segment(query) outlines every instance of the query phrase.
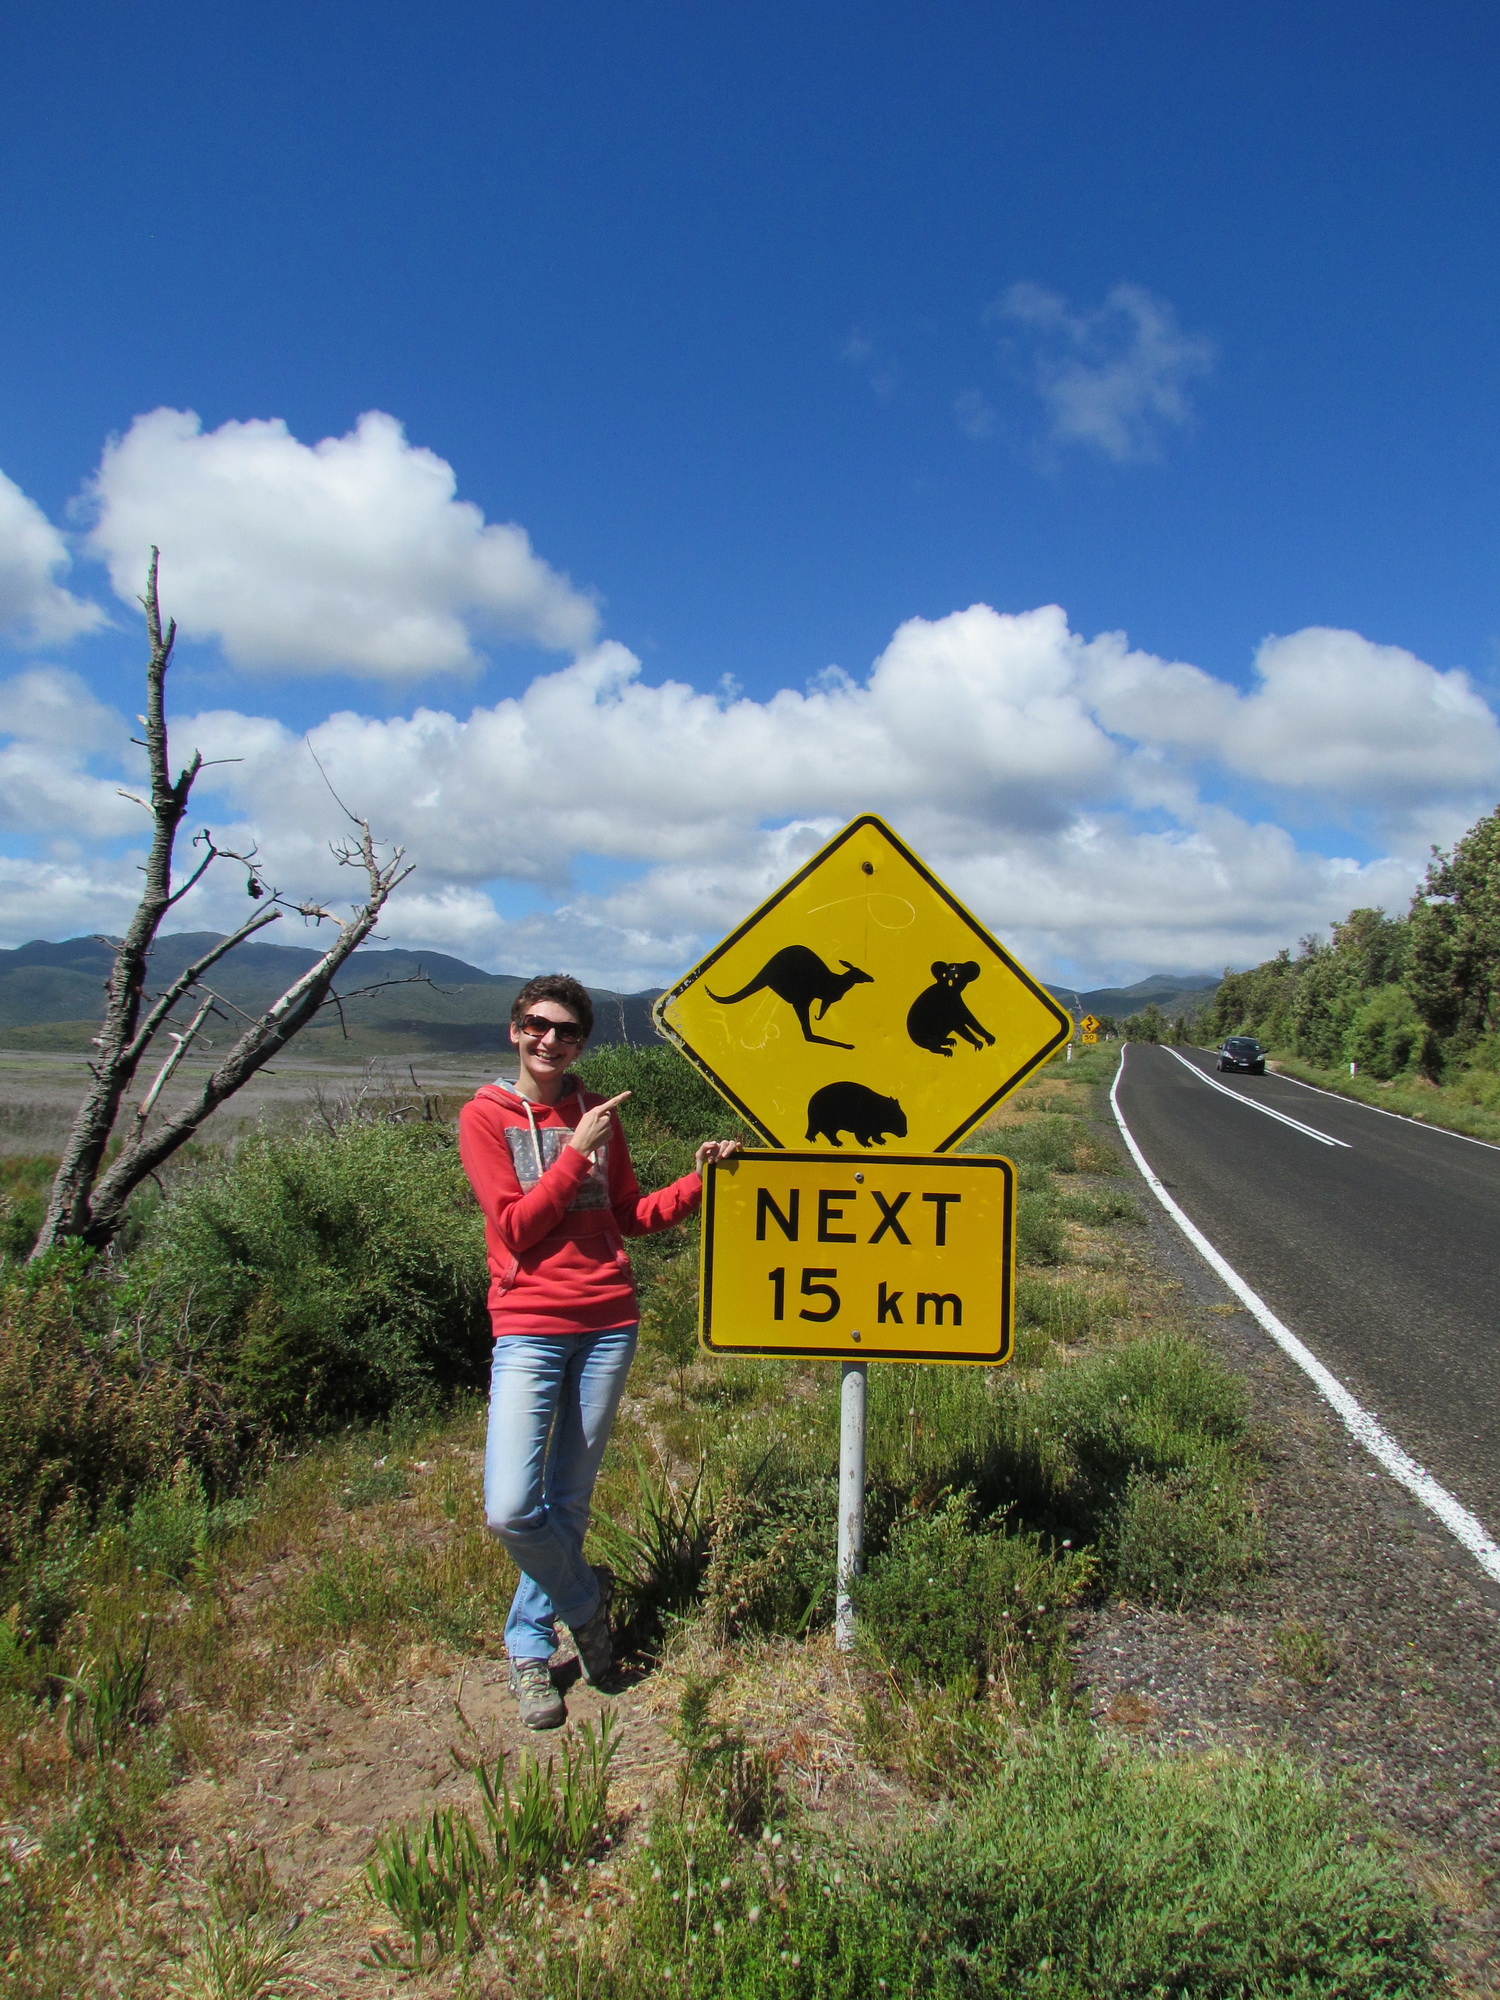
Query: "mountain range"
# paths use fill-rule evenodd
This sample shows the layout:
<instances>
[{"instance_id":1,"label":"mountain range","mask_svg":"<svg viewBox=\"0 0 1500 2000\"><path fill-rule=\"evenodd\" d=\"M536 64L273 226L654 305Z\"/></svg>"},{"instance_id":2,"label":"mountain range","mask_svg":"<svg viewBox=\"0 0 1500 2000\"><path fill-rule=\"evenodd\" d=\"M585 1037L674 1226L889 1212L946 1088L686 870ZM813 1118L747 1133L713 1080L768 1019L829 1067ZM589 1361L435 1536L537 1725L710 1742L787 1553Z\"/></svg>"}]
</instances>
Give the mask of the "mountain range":
<instances>
[{"instance_id":1,"label":"mountain range","mask_svg":"<svg viewBox=\"0 0 1500 2000\"><path fill-rule=\"evenodd\" d=\"M354 955L339 982L347 1040L334 1013L298 1040L311 1054L473 1054L495 1047L522 975L486 972L447 954L365 947ZM103 1014L103 987L114 955L108 942L96 936L56 942L36 941L0 952L0 1042L11 1048L86 1049ZM213 968L207 978L230 1020L259 1013L320 956L315 948L250 940ZM1052 989L1076 1017L1089 1012L1122 1019L1154 1000L1166 1015L1192 1011L1209 998L1219 982L1208 975L1157 974L1126 988ZM628 994L591 987L596 1015L595 1041L646 1042L656 1038L649 1011L660 989ZM215 933L189 932L159 937L150 963L157 991L218 940Z\"/></svg>"},{"instance_id":2,"label":"mountain range","mask_svg":"<svg viewBox=\"0 0 1500 2000\"><path fill-rule=\"evenodd\" d=\"M333 1009L298 1038L298 1046L318 1055L468 1054L494 1049L523 976L487 972L446 954L365 947L351 958L338 981L347 1040ZM104 984L113 959L112 947L99 937L81 937L58 943L36 941L0 953L0 1042L11 1048L86 1049L103 1015ZM320 957L316 948L266 944L252 938L211 969L205 983L219 996L228 1017L215 1039L231 1038L231 1026L241 1015L256 1016ZM657 992L623 994L593 987L597 1040L641 1042L654 1039L649 1010ZM151 959L151 986L159 991L219 939L216 933L192 932L160 936Z\"/></svg>"}]
</instances>

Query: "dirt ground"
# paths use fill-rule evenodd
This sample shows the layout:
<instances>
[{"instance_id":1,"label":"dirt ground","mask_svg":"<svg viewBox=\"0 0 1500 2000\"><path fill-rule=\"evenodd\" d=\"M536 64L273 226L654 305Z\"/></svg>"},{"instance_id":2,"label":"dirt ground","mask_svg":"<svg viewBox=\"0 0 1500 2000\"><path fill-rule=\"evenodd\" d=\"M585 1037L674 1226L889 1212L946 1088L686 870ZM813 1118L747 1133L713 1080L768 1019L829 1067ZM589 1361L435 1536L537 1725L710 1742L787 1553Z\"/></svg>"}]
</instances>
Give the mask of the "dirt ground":
<instances>
[{"instance_id":1,"label":"dirt ground","mask_svg":"<svg viewBox=\"0 0 1500 2000\"><path fill-rule=\"evenodd\" d=\"M475 1807L474 1763L558 1753L559 1737L534 1735L520 1726L497 1640L481 1660L463 1659L436 1645L412 1648L403 1678L362 1688L357 1661L333 1658L321 1697L220 1743L212 1773L202 1769L173 1788L164 1801L156 1839L164 1865L153 1915L160 1935L181 1924L182 1905L198 1903L204 1876L223 1873L226 1855L263 1856L271 1876L306 1919L297 1971L310 1990L329 1996L447 1993L452 1986L452 1966L414 1979L374 1962L381 1943L402 1944L394 1924L359 1892L361 1873L377 1834L393 1823L413 1822L443 1806ZM684 1670L731 1667L716 1711L768 1752L781 1786L815 1819L870 1821L904 1815L912 1806L903 1790L869 1765L854 1746L864 1670L834 1650L830 1633L803 1645L779 1640L725 1659L696 1634L662 1670L626 1663L604 1694L584 1682L566 1646L553 1671L567 1701L569 1725L613 1720L618 1745L611 1767L611 1819L638 1836L655 1798L671 1788L680 1756L671 1728Z\"/></svg>"}]
</instances>

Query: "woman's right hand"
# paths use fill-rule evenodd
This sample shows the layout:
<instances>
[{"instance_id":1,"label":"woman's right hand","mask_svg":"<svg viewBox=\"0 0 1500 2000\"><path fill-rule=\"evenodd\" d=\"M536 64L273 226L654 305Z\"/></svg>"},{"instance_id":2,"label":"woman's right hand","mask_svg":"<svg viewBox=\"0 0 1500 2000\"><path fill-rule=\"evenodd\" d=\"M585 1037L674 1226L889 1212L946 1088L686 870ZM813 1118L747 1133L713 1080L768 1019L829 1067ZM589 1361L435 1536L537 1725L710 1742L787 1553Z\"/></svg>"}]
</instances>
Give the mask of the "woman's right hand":
<instances>
[{"instance_id":1,"label":"woman's right hand","mask_svg":"<svg viewBox=\"0 0 1500 2000\"><path fill-rule=\"evenodd\" d=\"M584 1112L568 1144L574 1149L591 1158L608 1136L614 1111L632 1094L627 1091Z\"/></svg>"}]
</instances>

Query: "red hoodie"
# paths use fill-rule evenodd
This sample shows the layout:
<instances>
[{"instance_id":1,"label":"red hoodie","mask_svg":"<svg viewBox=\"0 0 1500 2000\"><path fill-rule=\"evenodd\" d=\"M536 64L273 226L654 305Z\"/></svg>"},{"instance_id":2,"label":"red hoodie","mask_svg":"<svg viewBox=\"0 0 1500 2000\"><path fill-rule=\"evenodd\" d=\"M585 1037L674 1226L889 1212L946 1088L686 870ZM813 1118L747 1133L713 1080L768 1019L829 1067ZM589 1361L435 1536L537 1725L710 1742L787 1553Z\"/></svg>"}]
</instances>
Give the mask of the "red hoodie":
<instances>
[{"instance_id":1,"label":"red hoodie","mask_svg":"<svg viewBox=\"0 0 1500 2000\"><path fill-rule=\"evenodd\" d=\"M488 1300L495 1334L553 1335L599 1331L628 1324L638 1317L633 1275L622 1239L671 1227L697 1210L702 1182L695 1172L646 1197L639 1190L618 1115L593 1161L567 1143L585 1110L606 1101L568 1077L557 1105L531 1103L502 1081L483 1086L459 1114L459 1154L485 1217L487 1257L492 1280Z\"/></svg>"}]
</instances>

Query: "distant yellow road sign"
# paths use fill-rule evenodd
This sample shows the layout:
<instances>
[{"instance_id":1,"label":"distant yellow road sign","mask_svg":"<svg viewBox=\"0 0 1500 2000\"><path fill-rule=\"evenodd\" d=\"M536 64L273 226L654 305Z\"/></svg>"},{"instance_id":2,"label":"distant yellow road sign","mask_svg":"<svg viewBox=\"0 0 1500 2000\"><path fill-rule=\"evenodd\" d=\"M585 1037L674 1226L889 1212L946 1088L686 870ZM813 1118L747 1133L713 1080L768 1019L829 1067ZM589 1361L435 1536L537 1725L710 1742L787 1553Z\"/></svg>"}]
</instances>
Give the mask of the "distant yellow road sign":
<instances>
[{"instance_id":1,"label":"distant yellow road sign","mask_svg":"<svg viewBox=\"0 0 1500 2000\"><path fill-rule=\"evenodd\" d=\"M1071 1035L1071 1018L880 819L866 814L851 823L655 1004L657 1025L773 1147L871 1148L894 1140L916 1153L944 1153Z\"/></svg>"},{"instance_id":2,"label":"distant yellow road sign","mask_svg":"<svg viewBox=\"0 0 1500 2000\"><path fill-rule=\"evenodd\" d=\"M1082 1018L1078 1025L1084 1038L1092 1038L1096 1036L1100 1024L1097 1018L1090 1014Z\"/></svg>"},{"instance_id":3,"label":"distant yellow road sign","mask_svg":"<svg viewBox=\"0 0 1500 2000\"><path fill-rule=\"evenodd\" d=\"M826 1152L752 1151L709 1169L705 1187L701 1257L701 1338L710 1350L832 1358L1001 1363L1009 1359L1012 1340L1014 1172L1010 1162L997 1156L833 1156Z\"/></svg>"},{"instance_id":4,"label":"distant yellow road sign","mask_svg":"<svg viewBox=\"0 0 1500 2000\"><path fill-rule=\"evenodd\" d=\"M1086 1031L1081 1034L1080 1040L1083 1045L1092 1045L1097 1043L1098 1037L1096 1033Z\"/></svg>"}]
</instances>

